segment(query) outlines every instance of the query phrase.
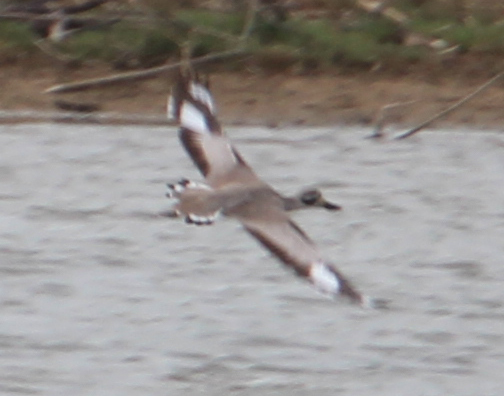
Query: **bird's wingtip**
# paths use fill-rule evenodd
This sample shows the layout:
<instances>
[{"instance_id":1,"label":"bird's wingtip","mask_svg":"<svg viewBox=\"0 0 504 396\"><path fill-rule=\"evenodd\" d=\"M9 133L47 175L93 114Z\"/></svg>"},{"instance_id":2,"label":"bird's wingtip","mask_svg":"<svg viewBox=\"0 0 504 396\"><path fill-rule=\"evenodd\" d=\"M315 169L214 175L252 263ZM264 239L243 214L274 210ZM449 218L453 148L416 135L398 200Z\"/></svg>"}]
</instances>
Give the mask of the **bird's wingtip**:
<instances>
[{"instance_id":1,"label":"bird's wingtip","mask_svg":"<svg viewBox=\"0 0 504 396\"><path fill-rule=\"evenodd\" d=\"M386 299L378 298L370 297L372 296L363 295L361 299L360 304L363 308L367 309L378 310L386 310L390 309L390 301Z\"/></svg>"}]
</instances>

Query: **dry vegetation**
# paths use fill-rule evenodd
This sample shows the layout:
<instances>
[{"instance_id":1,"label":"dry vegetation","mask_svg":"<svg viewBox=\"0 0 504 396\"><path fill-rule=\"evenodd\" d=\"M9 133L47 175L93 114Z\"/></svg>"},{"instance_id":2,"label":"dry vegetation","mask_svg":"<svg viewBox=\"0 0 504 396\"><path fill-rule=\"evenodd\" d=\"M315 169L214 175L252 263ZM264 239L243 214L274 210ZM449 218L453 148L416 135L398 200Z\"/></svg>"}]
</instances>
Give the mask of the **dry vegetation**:
<instances>
[{"instance_id":1,"label":"dry vegetation","mask_svg":"<svg viewBox=\"0 0 504 396\"><path fill-rule=\"evenodd\" d=\"M51 85L120 72L140 70L173 62L179 57L182 48L189 48L194 57L242 46L245 56L203 67L216 74L214 89L222 105L224 121L237 124L256 123L272 125L349 123L372 124L381 107L388 104L414 101L415 105L401 106L390 112L391 121L401 124L416 123L455 102L504 68L504 3L496 0L428 0L388 1L387 6L407 17L407 23L399 24L380 10L374 13L366 12L358 0L313 0L257 1L260 7L246 41L240 41L247 18L249 0L187 0L181 1L147 0L111 1L88 14L92 16L121 16L121 21L108 29L85 32L60 43L48 43L44 48L40 46L26 21L0 20L0 82L4 88L0 96L1 109L52 109L55 97L41 93ZM165 77L154 80L133 83L65 96L65 100L95 104L106 110L163 114L169 82ZM499 103L504 100L501 84L497 84L474 102L472 110L452 114L444 122L495 127L504 122ZM281 7L284 14L272 12L272 5Z\"/></svg>"}]
</instances>

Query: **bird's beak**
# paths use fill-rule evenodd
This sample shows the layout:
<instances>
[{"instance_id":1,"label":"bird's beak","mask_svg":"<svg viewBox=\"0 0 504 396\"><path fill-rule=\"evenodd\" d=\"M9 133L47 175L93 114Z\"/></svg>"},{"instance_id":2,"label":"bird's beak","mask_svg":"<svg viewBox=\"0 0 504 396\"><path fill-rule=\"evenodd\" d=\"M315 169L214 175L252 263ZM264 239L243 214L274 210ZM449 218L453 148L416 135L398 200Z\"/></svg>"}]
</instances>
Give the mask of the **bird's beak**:
<instances>
[{"instance_id":1,"label":"bird's beak","mask_svg":"<svg viewBox=\"0 0 504 396\"><path fill-rule=\"evenodd\" d=\"M328 210L332 210L334 211L338 210L342 210L342 207L339 205L326 201L324 201L321 206L326 209Z\"/></svg>"}]
</instances>

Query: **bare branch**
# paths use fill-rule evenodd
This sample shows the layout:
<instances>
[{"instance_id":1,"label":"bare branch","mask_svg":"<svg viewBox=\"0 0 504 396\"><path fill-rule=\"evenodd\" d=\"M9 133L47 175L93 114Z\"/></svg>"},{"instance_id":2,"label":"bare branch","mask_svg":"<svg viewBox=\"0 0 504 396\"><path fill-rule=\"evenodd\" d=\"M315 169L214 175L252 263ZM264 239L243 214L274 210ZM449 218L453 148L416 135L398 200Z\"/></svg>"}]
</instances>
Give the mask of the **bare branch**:
<instances>
[{"instance_id":1,"label":"bare branch","mask_svg":"<svg viewBox=\"0 0 504 396\"><path fill-rule=\"evenodd\" d=\"M249 0L249 6L248 8L244 26L241 34L239 39L242 47L244 46L247 39L249 38L253 28L258 10L258 0Z\"/></svg>"},{"instance_id":2,"label":"bare branch","mask_svg":"<svg viewBox=\"0 0 504 396\"><path fill-rule=\"evenodd\" d=\"M489 87L502 77L504 76L504 71L502 71L496 75L471 93L463 98L453 105L435 115L413 128L402 134L395 137L394 140L404 139L418 132L428 126L433 122L443 117L457 109L461 106L469 101Z\"/></svg>"},{"instance_id":3,"label":"bare branch","mask_svg":"<svg viewBox=\"0 0 504 396\"><path fill-rule=\"evenodd\" d=\"M84 80L72 83L56 85L47 89L44 93L64 93L80 91L103 86L121 83L128 81L134 81L153 78L165 72L173 70L179 67L184 62L177 62L175 63L161 66L140 71L121 73L101 78ZM245 52L241 49L235 49L208 55L190 60L192 64L199 64L225 58L242 55Z\"/></svg>"},{"instance_id":4,"label":"bare branch","mask_svg":"<svg viewBox=\"0 0 504 396\"><path fill-rule=\"evenodd\" d=\"M417 102L417 100L412 100L404 102L396 102L389 104L385 105L378 111L376 115L373 123L375 127L374 128L373 133L368 138L380 138L384 136L383 130L385 128L390 111L396 108L403 106L407 106Z\"/></svg>"}]
</instances>

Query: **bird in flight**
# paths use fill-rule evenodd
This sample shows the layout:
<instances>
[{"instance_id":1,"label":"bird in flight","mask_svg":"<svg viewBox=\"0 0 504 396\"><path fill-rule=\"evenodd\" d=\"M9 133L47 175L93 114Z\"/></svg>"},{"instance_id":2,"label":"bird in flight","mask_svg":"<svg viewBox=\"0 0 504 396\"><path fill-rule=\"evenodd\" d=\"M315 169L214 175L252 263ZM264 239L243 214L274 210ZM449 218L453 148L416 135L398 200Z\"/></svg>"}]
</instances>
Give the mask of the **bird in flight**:
<instances>
[{"instance_id":1,"label":"bird in flight","mask_svg":"<svg viewBox=\"0 0 504 396\"><path fill-rule=\"evenodd\" d=\"M299 276L309 280L320 292L334 297L341 296L363 306L379 307L382 303L361 294L337 268L323 258L312 240L289 216L290 211L303 208L318 207L333 211L342 209L339 205L327 201L318 190L309 189L294 197L284 197L258 177L224 133L216 115L215 104L207 84L191 73L184 73L180 71L168 101L168 117L178 121L180 141L194 163L205 178L205 184L185 179L168 185L168 197L177 200L171 211L167 213L170 217L183 217L187 223L199 225L210 225L221 215L238 220L250 235Z\"/></svg>"}]
</instances>

